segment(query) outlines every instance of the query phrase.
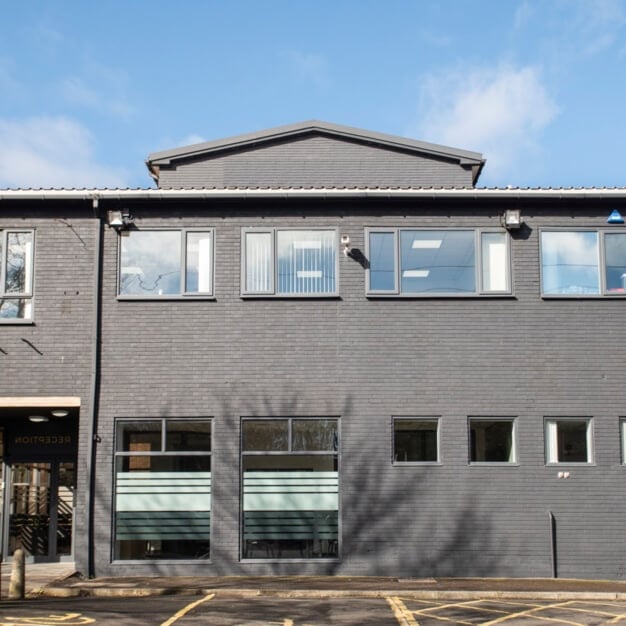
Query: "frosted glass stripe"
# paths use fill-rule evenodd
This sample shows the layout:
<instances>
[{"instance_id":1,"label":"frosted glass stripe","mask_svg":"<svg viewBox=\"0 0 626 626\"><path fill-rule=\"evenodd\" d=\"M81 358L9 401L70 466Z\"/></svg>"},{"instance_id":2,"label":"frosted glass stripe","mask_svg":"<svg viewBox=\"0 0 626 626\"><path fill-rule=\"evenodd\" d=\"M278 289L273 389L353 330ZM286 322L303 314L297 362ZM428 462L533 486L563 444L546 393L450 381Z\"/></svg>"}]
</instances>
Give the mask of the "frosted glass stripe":
<instances>
[{"instance_id":1,"label":"frosted glass stripe","mask_svg":"<svg viewBox=\"0 0 626 626\"><path fill-rule=\"evenodd\" d=\"M117 495L116 500L116 511L209 511L211 508L211 498L209 492L202 495L177 492L175 493L148 493L140 494L136 493L126 494L122 493Z\"/></svg>"},{"instance_id":2,"label":"frosted glass stripe","mask_svg":"<svg viewBox=\"0 0 626 626\"><path fill-rule=\"evenodd\" d=\"M338 472L334 471L321 471L317 472L305 471L287 471L283 472L267 471L246 471L244 474L244 481L249 478L262 478L275 479L279 476L282 478L294 479L301 478L306 478L314 480L321 478L333 478L338 479Z\"/></svg>"},{"instance_id":3,"label":"frosted glass stripe","mask_svg":"<svg viewBox=\"0 0 626 626\"><path fill-rule=\"evenodd\" d=\"M125 478L140 479L147 479L151 480L156 479L178 479L178 478L187 480L190 479L211 479L211 472L161 472L139 471L134 471L132 472L118 472L116 476L118 480Z\"/></svg>"},{"instance_id":4,"label":"frosted glass stripe","mask_svg":"<svg viewBox=\"0 0 626 626\"><path fill-rule=\"evenodd\" d=\"M338 494L311 494L307 493L295 494L269 493L264 493L260 494L244 494L244 511L265 511L270 510L285 511L326 510L333 511L338 509Z\"/></svg>"}]
</instances>

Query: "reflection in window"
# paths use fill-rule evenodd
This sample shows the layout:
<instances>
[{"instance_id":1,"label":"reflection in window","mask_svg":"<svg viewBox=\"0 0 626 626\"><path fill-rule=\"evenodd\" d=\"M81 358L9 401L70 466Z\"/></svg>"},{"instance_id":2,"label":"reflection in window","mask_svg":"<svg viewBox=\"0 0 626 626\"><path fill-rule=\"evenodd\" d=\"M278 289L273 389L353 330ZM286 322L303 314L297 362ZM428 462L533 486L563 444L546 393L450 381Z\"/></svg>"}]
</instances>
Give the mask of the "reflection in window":
<instances>
[{"instance_id":1,"label":"reflection in window","mask_svg":"<svg viewBox=\"0 0 626 626\"><path fill-rule=\"evenodd\" d=\"M243 558L251 559L304 558L336 558L338 554L339 479L338 472L338 423L337 419L283 418L266 420L246 419L242 420L242 449L243 515L242 534Z\"/></svg>"},{"instance_id":2,"label":"reflection in window","mask_svg":"<svg viewBox=\"0 0 626 626\"><path fill-rule=\"evenodd\" d=\"M614 293L626 293L626 233L606 233L604 237L605 247L605 276L607 292Z\"/></svg>"},{"instance_id":3,"label":"reflection in window","mask_svg":"<svg viewBox=\"0 0 626 626\"><path fill-rule=\"evenodd\" d=\"M243 232L243 281L242 292L248 294L291 295L335 294L337 290L336 279L336 234L334 230L294 230L271 229L266 231L247 230Z\"/></svg>"},{"instance_id":4,"label":"reflection in window","mask_svg":"<svg viewBox=\"0 0 626 626\"><path fill-rule=\"evenodd\" d=\"M15 319L30 319L32 315L33 258L33 231L22 231L0 230L0 320Z\"/></svg>"},{"instance_id":5,"label":"reflection in window","mask_svg":"<svg viewBox=\"0 0 626 626\"><path fill-rule=\"evenodd\" d=\"M516 462L514 435L514 421L501 419L492 420L486 419L476 419L472 418L469 422L470 448L470 463L512 463Z\"/></svg>"},{"instance_id":6,"label":"reflection in window","mask_svg":"<svg viewBox=\"0 0 626 626\"><path fill-rule=\"evenodd\" d=\"M393 458L395 463L433 463L438 461L438 419L428 418L411 419L407 418L393 418Z\"/></svg>"},{"instance_id":7,"label":"reflection in window","mask_svg":"<svg viewBox=\"0 0 626 626\"><path fill-rule=\"evenodd\" d=\"M169 559L208 559L210 549L211 473L211 422L207 420L158 419L158 420L117 421L116 437L115 559L124 560Z\"/></svg>"},{"instance_id":8,"label":"reflection in window","mask_svg":"<svg viewBox=\"0 0 626 626\"><path fill-rule=\"evenodd\" d=\"M211 295L213 288L213 231L194 232L190 231L160 231L130 230L121 235L119 294L129 296L149 296Z\"/></svg>"},{"instance_id":9,"label":"reflection in window","mask_svg":"<svg viewBox=\"0 0 626 626\"><path fill-rule=\"evenodd\" d=\"M592 446L591 419L565 418L563 419L552 419L546 420L546 458L548 463L592 463Z\"/></svg>"}]
</instances>

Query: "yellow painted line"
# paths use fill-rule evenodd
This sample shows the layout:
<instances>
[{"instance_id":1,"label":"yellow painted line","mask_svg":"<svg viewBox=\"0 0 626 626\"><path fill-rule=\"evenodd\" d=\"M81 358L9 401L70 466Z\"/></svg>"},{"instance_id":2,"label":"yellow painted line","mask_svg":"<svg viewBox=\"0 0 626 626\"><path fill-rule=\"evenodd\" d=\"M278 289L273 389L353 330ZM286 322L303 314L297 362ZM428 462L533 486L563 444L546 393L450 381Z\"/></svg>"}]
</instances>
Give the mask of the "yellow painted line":
<instances>
[{"instance_id":1,"label":"yellow painted line","mask_svg":"<svg viewBox=\"0 0 626 626\"><path fill-rule=\"evenodd\" d=\"M285 619L284 624L283 626L294 626L294 624L293 620L289 619Z\"/></svg>"},{"instance_id":2,"label":"yellow painted line","mask_svg":"<svg viewBox=\"0 0 626 626\"><path fill-rule=\"evenodd\" d=\"M622 614L616 616L611 620L607 623L610 624L616 624L620 622L622 620L626 618L626 614Z\"/></svg>"},{"instance_id":3,"label":"yellow painted line","mask_svg":"<svg viewBox=\"0 0 626 626\"><path fill-rule=\"evenodd\" d=\"M386 599L392 610L398 622L402 626L419 626L419 623L414 618L412 614L400 599L399 597L395 597L388 596Z\"/></svg>"},{"instance_id":4,"label":"yellow painted line","mask_svg":"<svg viewBox=\"0 0 626 626\"><path fill-rule=\"evenodd\" d=\"M84 616L79 613L67 613L65 614L52 614L45 617L39 617L35 616L27 617L15 617L7 616L7 621L0 622L0 626L47 626L59 624L66 626L79 626L94 623L95 619Z\"/></svg>"},{"instance_id":5,"label":"yellow painted line","mask_svg":"<svg viewBox=\"0 0 626 626\"><path fill-rule=\"evenodd\" d=\"M176 621L201 604L214 598L216 593L211 593L213 594L208 594L199 600L193 602L187 605L177 612L171 617L167 620L160 625L162 626L170 626L176 622Z\"/></svg>"},{"instance_id":6,"label":"yellow painted line","mask_svg":"<svg viewBox=\"0 0 626 626\"><path fill-rule=\"evenodd\" d=\"M539 619L542 621L546 621L569 624L573 626L583 626L585 625L575 622L568 621L560 619L551 618L537 615L537 612L557 608L563 608L574 602L572 601L544 605L523 611L513 613L482 624L482 626L493 626L515 618L532 615L534 619Z\"/></svg>"}]
</instances>

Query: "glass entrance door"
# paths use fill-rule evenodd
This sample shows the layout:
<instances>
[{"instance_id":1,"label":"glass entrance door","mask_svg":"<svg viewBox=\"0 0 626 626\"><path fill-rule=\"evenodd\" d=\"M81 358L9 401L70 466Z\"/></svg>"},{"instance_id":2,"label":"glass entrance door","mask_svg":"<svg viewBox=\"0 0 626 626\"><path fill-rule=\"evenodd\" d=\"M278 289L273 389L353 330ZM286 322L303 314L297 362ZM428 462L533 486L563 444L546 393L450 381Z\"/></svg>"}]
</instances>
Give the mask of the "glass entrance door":
<instances>
[{"instance_id":1,"label":"glass entrance door","mask_svg":"<svg viewBox=\"0 0 626 626\"><path fill-rule=\"evenodd\" d=\"M9 466L8 539L9 555L21 547L30 561L56 561L64 557L71 557L72 547L74 464L56 462L18 463Z\"/></svg>"}]
</instances>

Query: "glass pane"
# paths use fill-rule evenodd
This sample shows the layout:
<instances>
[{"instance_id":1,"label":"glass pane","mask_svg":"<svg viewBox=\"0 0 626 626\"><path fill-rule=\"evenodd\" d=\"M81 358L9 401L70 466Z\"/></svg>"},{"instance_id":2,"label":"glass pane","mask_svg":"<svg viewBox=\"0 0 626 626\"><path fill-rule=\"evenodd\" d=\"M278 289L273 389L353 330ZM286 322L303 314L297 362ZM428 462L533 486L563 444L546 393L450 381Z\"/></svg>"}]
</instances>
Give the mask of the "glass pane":
<instances>
[{"instance_id":1,"label":"glass pane","mask_svg":"<svg viewBox=\"0 0 626 626\"><path fill-rule=\"evenodd\" d=\"M242 424L243 434L243 451L288 451L288 420L283 420L244 420Z\"/></svg>"},{"instance_id":2,"label":"glass pane","mask_svg":"<svg viewBox=\"0 0 626 626\"><path fill-rule=\"evenodd\" d=\"M246 282L245 291L253 293L262 293L271 292L272 288L273 259L272 258L272 233L261 233L250 232L245 233L246 275Z\"/></svg>"},{"instance_id":3,"label":"glass pane","mask_svg":"<svg viewBox=\"0 0 626 626\"><path fill-rule=\"evenodd\" d=\"M4 292L7 294L27 294L31 292L32 274L32 233L28 232L18 233L13 233L9 232L7 238L6 271Z\"/></svg>"},{"instance_id":4,"label":"glass pane","mask_svg":"<svg viewBox=\"0 0 626 626\"><path fill-rule=\"evenodd\" d=\"M166 423L166 451L211 451L211 423L208 421L184 421L168 420Z\"/></svg>"},{"instance_id":5,"label":"glass pane","mask_svg":"<svg viewBox=\"0 0 626 626\"><path fill-rule=\"evenodd\" d=\"M292 451L336 451L338 446L337 420L320 420L294 419L292 422Z\"/></svg>"},{"instance_id":6,"label":"glass pane","mask_svg":"<svg viewBox=\"0 0 626 626\"><path fill-rule=\"evenodd\" d=\"M543 294L571 294L576 295L599 294L598 240L596 232L584 232L573 231L569 232L542 232L541 242Z\"/></svg>"},{"instance_id":7,"label":"glass pane","mask_svg":"<svg viewBox=\"0 0 626 626\"><path fill-rule=\"evenodd\" d=\"M9 299L0 299L0 319L30 319L32 316L32 303L31 299L25 298L13 298Z\"/></svg>"},{"instance_id":8,"label":"glass pane","mask_svg":"<svg viewBox=\"0 0 626 626\"><path fill-rule=\"evenodd\" d=\"M336 289L335 279L336 251L335 233L331 231L277 231L277 293L299 294L334 293Z\"/></svg>"},{"instance_id":9,"label":"glass pane","mask_svg":"<svg viewBox=\"0 0 626 626\"><path fill-rule=\"evenodd\" d=\"M437 420L415 420L402 419L394 421L394 462L436 462L438 458L438 444L437 440L438 424Z\"/></svg>"},{"instance_id":10,"label":"glass pane","mask_svg":"<svg viewBox=\"0 0 626 626\"><path fill-rule=\"evenodd\" d=\"M616 293L624 293L626 290L626 233L607 233L605 236L605 255L606 265L605 272L607 292Z\"/></svg>"},{"instance_id":11,"label":"glass pane","mask_svg":"<svg viewBox=\"0 0 626 626\"><path fill-rule=\"evenodd\" d=\"M475 231L401 231L401 292L406 293L446 293L459 294L476 292L475 265Z\"/></svg>"},{"instance_id":12,"label":"glass pane","mask_svg":"<svg viewBox=\"0 0 626 626\"><path fill-rule=\"evenodd\" d=\"M494 233L482 233L481 237L482 259L482 289L486 292L507 292L510 290L509 283L509 268L506 235L503 233L492 232Z\"/></svg>"},{"instance_id":13,"label":"glass pane","mask_svg":"<svg viewBox=\"0 0 626 626\"><path fill-rule=\"evenodd\" d=\"M119 290L121 295L175 295L181 293L181 233L177 231L128 231L121 239L120 281Z\"/></svg>"},{"instance_id":14,"label":"glass pane","mask_svg":"<svg viewBox=\"0 0 626 626\"><path fill-rule=\"evenodd\" d=\"M161 421L143 421L139 422L118 422L117 427L117 450L125 452L159 452L162 448Z\"/></svg>"},{"instance_id":15,"label":"glass pane","mask_svg":"<svg viewBox=\"0 0 626 626\"><path fill-rule=\"evenodd\" d=\"M67 555L71 554L72 544L72 525L74 506L75 478L74 463L59 463L59 469L57 495L57 526L56 531L57 551L57 555Z\"/></svg>"},{"instance_id":16,"label":"glass pane","mask_svg":"<svg viewBox=\"0 0 626 626\"><path fill-rule=\"evenodd\" d=\"M371 232L369 235L369 291L395 291L395 285L396 281L395 272L395 248L394 244L395 234L391 232Z\"/></svg>"},{"instance_id":17,"label":"glass pane","mask_svg":"<svg viewBox=\"0 0 626 626\"><path fill-rule=\"evenodd\" d=\"M186 276L185 291L189 293L201 293L212 294L212 265L213 261L212 240L212 233L187 233L186 250Z\"/></svg>"},{"instance_id":18,"label":"glass pane","mask_svg":"<svg viewBox=\"0 0 626 626\"><path fill-rule=\"evenodd\" d=\"M470 462L514 462L513 433L513 422L502 420L472 420L470 423Z\"/></svg>"},{"instance_id":19,"label":"glass pane","mask_svg":"<svg viewBox=\"0 0 626 626\"><path fill-rule=\"evenodd\" d=\"M568 421L557 421L557 428L558 462L579 462L586 463L590 461L587 444L587 438L588 422L581 420L572 420Z\"/></svg>"}]
</instances>

